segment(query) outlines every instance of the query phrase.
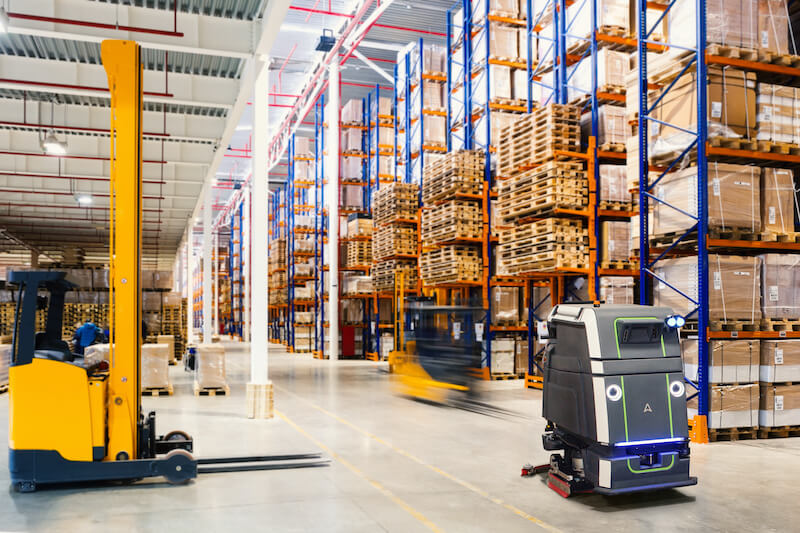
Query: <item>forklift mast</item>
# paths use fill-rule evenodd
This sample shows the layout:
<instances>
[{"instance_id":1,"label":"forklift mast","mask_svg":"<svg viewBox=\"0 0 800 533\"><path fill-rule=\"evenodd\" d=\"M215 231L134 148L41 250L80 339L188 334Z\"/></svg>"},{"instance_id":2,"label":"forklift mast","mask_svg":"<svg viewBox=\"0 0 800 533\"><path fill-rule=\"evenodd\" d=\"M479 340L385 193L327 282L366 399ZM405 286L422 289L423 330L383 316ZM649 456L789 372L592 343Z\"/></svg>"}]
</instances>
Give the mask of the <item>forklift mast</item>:
<instances>
[{"instance_id":1,"label":"forklift mast","mask_svg":"<svg viewBox=\"0 0 800 533\"><path fill-rule=\"evenodd\" d=\"M142 158L142 69L140 59L140 47L135 41L105 40L101 46L102 63L106 71L111 98L110 171L110 210L109 294L110 324L108 434L108 460L134 459L139 457L139 424L141 408L140 374L141 310L140 272L141 268L142 182L141 176Z\"/></svg>"}]
</instances>

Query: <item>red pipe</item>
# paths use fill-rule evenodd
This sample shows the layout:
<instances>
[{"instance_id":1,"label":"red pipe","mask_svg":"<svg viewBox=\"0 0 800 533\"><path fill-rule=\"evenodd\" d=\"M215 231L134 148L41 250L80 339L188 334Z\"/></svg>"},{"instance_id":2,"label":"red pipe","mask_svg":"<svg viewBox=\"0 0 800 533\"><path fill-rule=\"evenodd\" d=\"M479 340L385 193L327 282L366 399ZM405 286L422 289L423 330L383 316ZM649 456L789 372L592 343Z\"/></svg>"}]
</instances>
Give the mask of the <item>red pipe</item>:
<instances>
[{"instance_id":1,"label":"red pipe","mask_svg":"<svg viewBox=\"0 0 800 533\"><path fill-rule=\"evenodd\" d=\"M105 224L109 221L105 219L99 220L94 220L87 218L80 218L56 216L45 216L33 213L22 213L14 214L8 213L6 214L0 214L0 218L7 218L25 220L31 219L50 220L57 220L77 222L97 223L101 223ZM143 223L154 224L160 224L163 222L156 219L143 219Z\"/></svg>"},{"instance_id":2,"label":"red pipe","mask_svg":"<svg viewBox=\"0 0 800 533\"><path fill-rule=\"evenodd\" d=\"M106 157L92 156L61 155L54 155L42 153L37 153L5 151L0 151L0 155L8 155L25 156L42 157L59 158L85 160L106 161L110 159ZM149 164L159 164L159 165L168 163L168 161L144 160L141 162Z\"/></svg>"},{"instance_id":3,"label":"red pipe","mask_svg":"<svg viewBox=\"0 0 800 533\"><path fill-rule=\"evenodd\" d=\"M52 191L9 189L4 189L0 188L0 193L19 194L37 194L44 195L67 196L73 196L77 194L79 196L83 194L99 197L109 197L109 193L97 193L93 192L81 193L74 193L66 191L65 192L59 191ZM166 200L162 197L152 196L142 196L142 199L149 200Z\"/></svg>"},{"instance_id":4,"label":"red pipe","mask_svg":"<svg viewBox=\"0 0 800 533\"><path fill-rule=\"evenodd\" d=\"M357 83L355 82L346 82L342 81L340 85L354 86L358 87L373 88L376 86L372 84ZM383 90L388 90L393 91L394 89L390 87L386 86L381 86L379 85L378 87Z\"/></svg>"},{"instance_id":5,"label":"red pipe","mask_svg":"<svg viewBox=\"0 0 800 533\"><path fill-rule=\"evenodd\" d=\"M177 37L184 37L184 33L175 31L162 30L122 25L92 22L72 19L68 19L9 12L7 17L39 22L43 22L72 25L102 29L123 31ZM174 12L174 21L175 29L177 29L177 11ZM177 9L177 0L175 0L176 7Z\"/></svg>"},{"instance_id":6,"label":"red pipe","mask_svg":"<svg viewBox=\"0 0 800 533\"><path fill-rule=\"evenodd\" d=\"M62 126L36 123L20 122L14 122L0 121L0 126L38 128L71 131L80 131L110 134L110 129L94 128L71 126ZM143 132L143 136L170 137L168 133Z\"/></svg>"},{"instance_id":7,"label":"red pipe","mask_svg":"<svg viewBox=\"0 0 800 533\"><path fill-rule=\"evenodd\" d=\"M366 57L366 59L376 62L385 62L394 64L396 61L391 59L387 59L364 56ZM340 54L339 57L344 57L344 54Z\"/></svg>"},{"instance_id":8,"label":"red pipe","mask_svg":"<svg viewBox=\"0 0 800 533\"><path fill-rule=\"evenodd\" d=\"M281 66L278 72L278 88L282 91L282 72L295 51L297 47L297 43L295 43L287 56Z\"/></svg>"},{"instance_id":9,"label":"red pipe","mask_svg":"<svg viewBox=\"0 0 800 533\"><path fill-rule=\"evenodd\" d=\"M269 93L269 96L278 97L294 98L298 98L301 96L299 95L293 94L273 93Z\"/></svg>"},{"instance_id":10,"label":"red pipe","mask_svg":"<svg viewBox=\"0 0 800 533\"><path fill-rule=\"evenodd\" d=\"M5 78L0 78L0 83L19 84L65 89L86 90L100 92L109 92L108 88L100 87L87 86L68 84L64 84L48 82L44 82L24 80L17 80ZM168 93L160 93L143 91L143 95L152 96L172 97L175 95Z\"/></svg>"},{"instance_id":11,"label":"red pipe","mask_svg":"<svg viewBox=\"0 0 800 533\"><path fill-rule=\"evenodd\" d=\"M109 207L91 206L79 206L56 204L44 204L26 203L4 202L0 203L0 207L22 207L45 208L52 208L52 207L64 209L77 209L100 210L108 211ZM153 209L143 208L142 212L163 212L159 209ZM0 214L0 216L7 216L9 215L4 215Z\"/></svg>"},{"instance_id":12,"label":"red pipe","mask_svg":"<svg viewBox=\"0 0 800 533\"><path fill-rule=\"evenodd\" d=\"M89 230L94 231L108 231L107 228L100 229L91 227L76 225L64 225L58 224L54 225L46 224L36 224L36 225L20 223L12 223L4 222L2 226L11 227L16 227L21 228L28 227L32 230L38 228L63 229L85 231ZM161 229L142 228L142 232L160 233ZM86 222L92 223L93 221L87 220Z\"/></svg>"},{"instance_id":13,"label":"red pipe","mask_svg":"<svg viewBox=\"0 0 800 533\"><path fill-rule=\"evenodd\" d=\"M353 19L355 15L324 10L314 9L295 6L289 6L289 9L309 13L342 17ZM438 36L442 37L446 37L446 34L432 31L409 28L375 23L373 26L388 29L419 33ZM359 22L360 25L363 22Z\"/></svg>"},{"instance_id":14,"label":"red pipe","mask_svg":"<svg viewBox=\"0 0 800 533\"><path fill-rule=\"evenodd\" d=\"M0 175L16 177L25 177L49 179L74 180L85 181L99 181L108 182L110 178L102 177L84 176L66 175L44 174L26 173L18 172L0 171ZM141 183L148 184L152 184L161 185L166 184L166 181L144 180Z\"/></svg>"}]
</instances>

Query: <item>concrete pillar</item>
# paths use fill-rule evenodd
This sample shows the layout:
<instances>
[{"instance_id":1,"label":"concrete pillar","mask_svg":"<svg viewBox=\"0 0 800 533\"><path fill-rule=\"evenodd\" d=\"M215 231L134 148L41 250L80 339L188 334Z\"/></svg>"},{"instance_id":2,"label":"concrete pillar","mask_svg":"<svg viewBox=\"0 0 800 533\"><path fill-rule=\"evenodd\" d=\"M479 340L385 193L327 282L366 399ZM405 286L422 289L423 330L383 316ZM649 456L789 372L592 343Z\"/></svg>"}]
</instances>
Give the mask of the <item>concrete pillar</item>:
<instances>
[{"instance_id":1,"label":"concrete pillar","mask_svg":"<svg viewBox=\"0 0 800 533\"><path fill-rule=\"evenodd\" d=\"M212 301L213 297L212 284L212 271L213 263L211 254L212 246L212 234L211 230L212 222L213 200L213 192L211 186L206 186L204 193L203 218L202 263L202 313L203 319L202 323L203 343L212 343L211 337L213 332L212 321Z\"/></svg>"},{"instance_id":2,"label":"concrete pillar","mask_svg":"<svg viewBox=\"0 0 800 533\"><path fill-rule=\"evenodd\" d=\"M250 279L251 289L246 292L245 308L250 305L252 325L250 347L251 351L251 379L247 386L248 418L271 418L273 414L273 387L268 374L268 359L269 353L268 330L268 188L269 170L267 166L269 135L269 60L265 58L257 63L253 99L253 161L250 199L246 194L244 200L248 221L245 233L250 245L245 248L246 262L245 280ZM243 287L248 287L248 283L243 283ZM249 320L244 323L249 327Z\"/></svg>"},{"instance_id":3,"label":"concrete pillar","mask_svg":"<svg viewBox=\"0 0 800 533\"><path fill-rule=\"evenodd\" d=\"M251 311L251 295L252 291L251 280L251 256L253 255L251 246L252 235L251 200L252 188L248 187L243 195L242 240L243 245L242 250L242 256L243 266L242 273L243 307L242 318L243 322L242 333L243 342L247 342L251 340L251 324L252 320Z\"/></svg>"},{"instance_id":4,"label":"concrete pillar","mask_svg":"<svg viewBox=\"0 0 800 533\"><path fill-rule=\"evenodd\" d=\"M213 269L212 273L213 279L213 307L212 311L213 317L213 330L215 334L219 334L219 264L220 260L219 255L219 235L217 231L215 231L212 239L213 245L212 253Z\"/></svg>"},{"instance_id":5,"label":"concrete pillar","mask_svg":"<svg viewBox=\"0 0 800 533\"><path fill-rule=\"evenodd\" d=\"M327 114L328 132L327 143L328 161L325 167L327 169L328 191L326 195L328 202L329 224L328 247L330 288L329 293L328 334L330 341L329 357L332 362L339 359L339 206L339 172L340 150L340 74L338 62L334 61L329 67L329 103L328 107L331 111Z\"/></svg>"},{"instance_id":6,"label":"concrete pillar","mask_svg":"<svg viewBox=\"0 0 800 533\"><path fill-rule=\"evenodd\" d=\"M183 296L187 299L186 322L187 326L186 337L186 343L191 344L195 342L194 335L193 312L193 234L194 222L187 225L185 240L185 260L184 264L185 274L185 286Z\"/></svg>"}]
</instances>

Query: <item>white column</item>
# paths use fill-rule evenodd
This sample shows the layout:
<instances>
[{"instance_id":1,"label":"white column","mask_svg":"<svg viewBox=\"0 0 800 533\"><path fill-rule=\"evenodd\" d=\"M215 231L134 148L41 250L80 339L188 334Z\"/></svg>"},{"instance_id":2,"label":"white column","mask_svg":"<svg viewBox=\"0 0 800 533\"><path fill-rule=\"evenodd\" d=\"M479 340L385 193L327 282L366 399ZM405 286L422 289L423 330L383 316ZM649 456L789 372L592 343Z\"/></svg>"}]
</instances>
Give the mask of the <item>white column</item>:
<instances>
[{"instance_id":1,"label":"white column","mask_svg":"<svg viewBox=\"0 0 800 533\"><path fill-rule=\"evenodd\" d=\"M212 227L212 206L213 196L211 186L206 186L204 193L203 218L202 263L202 272L203 320L202 324L203 340L204 343L212 343L211 337L213 331L212 324L212 300L213 296L212 285L212 258L211 254L212 244L211 225Z\"/></svg>"},{"instance_id":2,"label":"white column","mask_svg":"<svg viewBox=\"0 0 800 533\"><path fill-rule=\"evenodd\" d=\"M332 362L338 360L339 354L339 227L339 177L340 143L339 123L340 117L340 75L338 62L334 61L329 68L329 100L328 109L332 110L326 116L328 124L328 135L327 139L328 163L325 167L328 181L328 194L329 232L328 238L329 276L330 283L329 296L328 334L330 341L329 357Z\"/></svg>"},{"instance_id":3,"label":"white column","mask_svg":"<svg viewBox=\"0 0 800 533\"><path fill-rule=\"evenodd\" d=\"M243 285L245 289L245 310L250 309L251 315L245 314L244 324L245 340L250 333L251 365L251 379L247 386L247 413L249 418L271 418L273 414L273 387L268 374L269 345L268 340L268 182L269 104L269 59L263 56L261 61L257 61L253 97L253 147L251 188L244 197L246 223L244 234L246 259Z\"/></svg>"},{"instance_id":4,"label":"white column","mask_svg":"<svg viewBox=\"0 0 800 533\"><path fill-rule=\"evenodd\" d=\"M243 265L242 277L243 299L243 319L242 338L245 343L251 340L251 324L252 320L251 311L251 295L252 291L251 282L251 272L255 272L251 268L251 256L254 254L251 248L253 239L252 237L251 198L252 190L249 186L245 191L243 202L243 231L242 235L243 247L242 255Z\"/></svg>"},{"instance_id":5,"label":"white column","mask_svg":"<svg viewBox=\"0 0 800 533\"><path fill-rule=\"evenodd\" d=\"M213 330L215 334L219 334L219 252L219 235L217 231L215 231L213 237L213 246L212 253L213 269L212 273L213 277L213 307L212 311L213 317Z\"/></svg>"},{"instance_id":6,"label":"white column","mask_svg":"<svg viewBox=\"0 0 800 533\"><path fill-rule=\"evenodd\" d=\"M268 279L268 188L269 170L267 166L267 148L269 140L269 105L269 72L268 61L259 66L260 70L256 76L253 100L253 160L251 188L250 232L251 236L250 249L252 294L250 298L252 327L251 334L251 382L255 384L265 384L269 383L268 372ZM245 205L250 203L245 195Z\"/></svg>"},{"instance_id":7,"label":"white column","mask_svg":"<svg viewBox=\"0 0 800 533\"><path fill-rule=\"evenodd\" d=\"M193 294L194 290L193 283L193 235L194 221L191 221L188 225L186 232L185 243L185 261L184 265L185 269L185 292L184 296L187 300L186 322L187 326L186 339L187 344L191 344L195 342L194 335L193 312Z\"/></svg>"}]
</instances>

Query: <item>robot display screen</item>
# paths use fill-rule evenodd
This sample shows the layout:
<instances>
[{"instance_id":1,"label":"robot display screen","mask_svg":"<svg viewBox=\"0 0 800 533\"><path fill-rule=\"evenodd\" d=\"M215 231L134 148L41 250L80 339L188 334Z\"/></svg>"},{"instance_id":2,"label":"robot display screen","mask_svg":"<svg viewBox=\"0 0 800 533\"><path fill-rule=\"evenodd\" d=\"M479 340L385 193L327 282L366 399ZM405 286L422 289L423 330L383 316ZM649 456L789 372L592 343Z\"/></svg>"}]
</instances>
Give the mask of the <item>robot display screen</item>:
<instances>
[{"instance_id":1,"label":"robot display screen","mask_svg":"<svg viewBox=\"0 0 800 533\"><path fill-rule=\"evenodd\" d=\"M659 322L639 322L637 323L622 323L618 329L619 341L620 344L646 344L658 342L662 335L664 325Z\"/></svg>"}]
</instances>

